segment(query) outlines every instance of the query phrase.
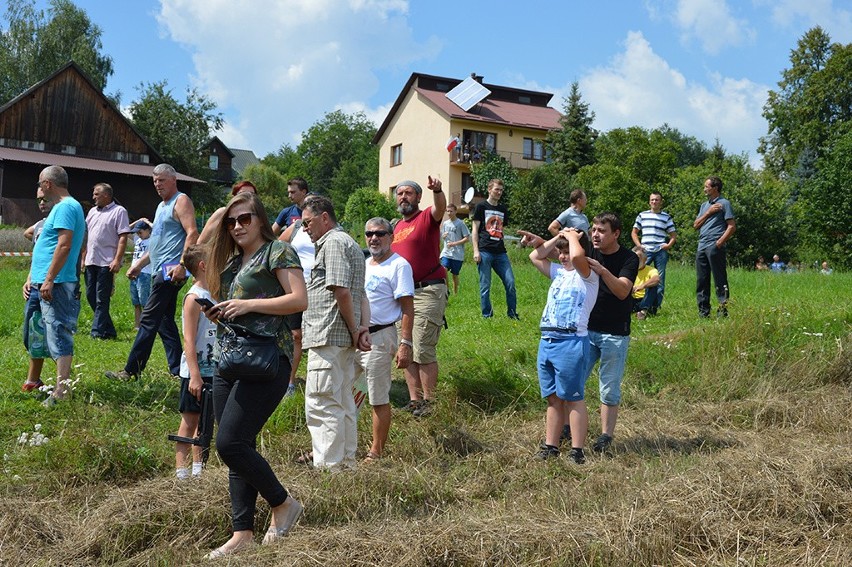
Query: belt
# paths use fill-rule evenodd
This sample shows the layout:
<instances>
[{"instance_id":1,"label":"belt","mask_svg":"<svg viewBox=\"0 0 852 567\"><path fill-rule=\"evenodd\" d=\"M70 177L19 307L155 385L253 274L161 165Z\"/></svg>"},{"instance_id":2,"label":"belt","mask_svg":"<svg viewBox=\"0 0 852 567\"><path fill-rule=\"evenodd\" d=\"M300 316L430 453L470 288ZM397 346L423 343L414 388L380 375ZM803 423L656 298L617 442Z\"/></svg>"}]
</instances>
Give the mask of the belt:
<instances>
[{"instance_id":1,"label":"belt","mask_svg":"<svg viewBox=\"0 0 852 567\"><path fill-rule=\"evenodd\" d=\"M418 289L433 285L446 283L444 279L434 279L432 280L425 280L418 282L414 283L414 289Z\"/></svg>"},{"instance_id":2,"label":"belt","mask_svg":"<svg viewBox=\"0 0 852 567\"><path fill-rule=\"evenodd\" d=\"M384 329L390 327L394 325L394 323L390 323L386 324L383 324L373 325L368 328L370 334L372 334Z\"/></svg>"},{"instance_id":3,"label":"belt","mask_svg":"<svg viewBox=\"0 0 852 567\"><path fill-rule=\"evenodd\" d=\"M541 327L539 331L546 332L557 332L567 334L575 334L577 331L577 329L573 327L566 328L550 327Z\"/></svg>"}]
</instances>

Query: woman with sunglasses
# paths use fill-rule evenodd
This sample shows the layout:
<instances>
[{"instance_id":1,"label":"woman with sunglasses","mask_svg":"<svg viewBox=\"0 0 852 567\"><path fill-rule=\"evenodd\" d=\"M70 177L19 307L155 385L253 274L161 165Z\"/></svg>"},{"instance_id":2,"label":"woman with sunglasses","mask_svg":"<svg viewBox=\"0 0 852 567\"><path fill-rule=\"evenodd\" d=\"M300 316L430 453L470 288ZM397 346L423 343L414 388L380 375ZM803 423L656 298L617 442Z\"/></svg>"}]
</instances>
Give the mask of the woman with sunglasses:
<instances>
[{"instance_id":1,"label":"woman with sunglasses","mask_svg":"<svg viewBox=\"0 0 852 567\"><path fill-rule=\"evenodd\" d=\"M214 411L218 427L216 442L217 452L229 468L229 488L232 506L233 537L208 555L210 559L238 553L252 544L256 498L259 493L269 504L273 517L262 544L273 543L287 535L302 511L302 505L287 493L267 462L256 450L256 437L283 397L287 387L293 351L293 339L284 322L284 316L302 311L307 307L307 293L298 256L289 244L276 240L261 202L254 193L239 193L230 200L209 243L208 266L210 294L221 302L204 311L207 316L241 325L259 335L277 335L281 363L276 375L265 381L227 380L216 374L213 381Z\"/></svg>"}]
</instances>

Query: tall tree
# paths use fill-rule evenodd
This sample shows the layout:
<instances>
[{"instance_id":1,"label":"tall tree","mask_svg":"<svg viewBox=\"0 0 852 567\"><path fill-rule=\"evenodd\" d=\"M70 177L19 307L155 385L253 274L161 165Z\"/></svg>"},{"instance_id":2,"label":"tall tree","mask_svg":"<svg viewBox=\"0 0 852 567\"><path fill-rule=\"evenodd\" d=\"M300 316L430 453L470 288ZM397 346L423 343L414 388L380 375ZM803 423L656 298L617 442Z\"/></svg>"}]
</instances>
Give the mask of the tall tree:
<instances>
[{"instance_id":1,"label":"tall tree","mask_svg":"<svg viewBox=\"0 0 852 567\"><path fill-rule=\"evenodd\" d=\"M100 90L105 90L107 79L113 74L113 62L111 57L102 53L101 28L90 21L85 11L78 8L69 0L50 0L47 18L44 12L35 9L35 0L8 0L6 14L7 28L0 30L0 104L4 104L38 82L44 79L70 60L78 64L89 76Z\"/></svg>"},{"instance_id":2,"label":"tall tree","mask_svg":"<svg viewBox=\"0 0 852 567\"><path fill-rule=\"evenodd\" d=\"M175 99L165 80L139 86L140 98L131 104L129 110L133 124L160 153L164 159L179 171L206 181L212 177L206 158L199 151L209 140L213 132L222 129L223 121L221 113L217 112L215 103L194 89L187 89L185 102L181 102Z\"/></svg>"},{"instance_id":3,"label":"tall tree","mask_svg":"<svg viewBox=\"0 0 852 567\"><path fill-rule=\"evenodd\" d=\"M550 156L555 162L563 164L569 174L575 174L581 167L594 163L595 158L594 149L598 133L592 126L595 116L595 112L590 112L588 103L583 102L577 81L572 84L569 96L563 99L563 114L559 121L561 128L549 132L546 140L550 151Z\"/></svg>"},{"instance_id":4,"label":"tall tree","mask_svg":"<svg viewBox=\"0 0 852 567\"><path fill-rule=\"evenodd\" d=\"M831 43L829 35L819 26L808 31L799 41L796 49L792 51L790 59L791 66L783 71L777 90L770 90L763 114L768 122L768 134L762 138L758 151L763 154L766 167L775 174L793 176L803 172L816 173L810 166L830 149L831 140L839 125L852 120L852 44Z\"/></svg>"}]
</instances>

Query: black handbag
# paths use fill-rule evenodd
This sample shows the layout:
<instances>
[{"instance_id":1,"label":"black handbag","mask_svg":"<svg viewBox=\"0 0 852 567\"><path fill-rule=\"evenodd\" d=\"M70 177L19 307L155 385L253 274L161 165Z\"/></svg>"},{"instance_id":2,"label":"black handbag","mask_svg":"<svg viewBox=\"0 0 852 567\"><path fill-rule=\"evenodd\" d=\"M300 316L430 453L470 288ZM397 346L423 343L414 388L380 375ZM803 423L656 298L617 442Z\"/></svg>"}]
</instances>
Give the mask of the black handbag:
<instances>
[{"instance_id":1,"label":"black handbag","mask_svg":"<svg viewBox=\"0 0 852 567\"><path fill-rule=\"evenodd\" d=\"M219 339L219 348L218 375L227 380L243 380L257 382L271 381L277 376L279 369L279 352L277 344L277 337L257 334L240 325L219 321L225 330Z\"/></svg>"}]
</instances>

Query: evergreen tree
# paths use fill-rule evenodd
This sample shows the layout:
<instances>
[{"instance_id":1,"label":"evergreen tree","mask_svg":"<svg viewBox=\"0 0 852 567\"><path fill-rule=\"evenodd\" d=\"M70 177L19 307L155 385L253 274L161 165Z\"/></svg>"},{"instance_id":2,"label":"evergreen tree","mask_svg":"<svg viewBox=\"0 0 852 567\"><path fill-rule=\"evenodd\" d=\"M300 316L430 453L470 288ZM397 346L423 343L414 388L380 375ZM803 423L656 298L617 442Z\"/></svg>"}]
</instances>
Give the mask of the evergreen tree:
<instances>
[{"instance_id":1,"label":"evergreen tree","mask_svg":"<svg viewBox=\"0 0 852 567\"><path fill-rule=\"evenodd\" d=\"M572 84L570 95L564 99L563 114L559 121L561 129L550 131L546 139L551 158L556 162L564 164L569 174L575 174L582 166L594 163L595 159L594 149L598 133L592 126L595 116L594 112L590 112L588 103L583 102L577 81Z\"/></svg>"}]
</instances>

